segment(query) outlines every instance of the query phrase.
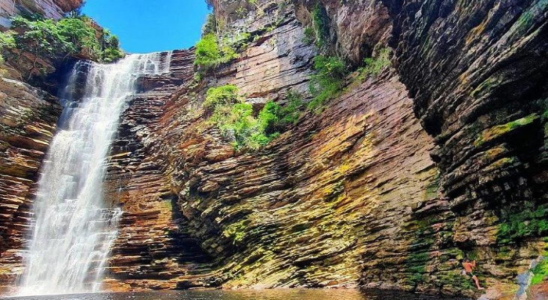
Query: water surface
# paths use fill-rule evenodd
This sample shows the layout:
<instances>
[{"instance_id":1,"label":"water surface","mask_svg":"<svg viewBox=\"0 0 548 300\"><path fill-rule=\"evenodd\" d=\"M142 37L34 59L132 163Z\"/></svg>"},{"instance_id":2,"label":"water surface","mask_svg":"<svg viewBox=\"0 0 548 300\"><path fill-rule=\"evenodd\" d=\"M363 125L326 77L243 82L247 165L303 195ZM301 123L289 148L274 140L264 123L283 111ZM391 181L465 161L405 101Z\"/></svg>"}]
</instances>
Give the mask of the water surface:
<instances>
[{"instance_id":1,"label":"water surface","mask_svg":"<svg viewBox=\"0 0 548 300\"><path fill-rule=\"evenodd\" d=\"M67 295L22 297L12 298L3 298L1 299L28 300L155 300L159 299L166 300L433 300L446 299L459 300L459 298L444 298L439 296L421 295L397 292L383 291L372 291L360 292L356 290L319 290L288 289L284 290L252 290L222 291L218 290L212 291L173 291L157 292L135 293L105 293L89 294Z\"/></svg>"}]
</instances>

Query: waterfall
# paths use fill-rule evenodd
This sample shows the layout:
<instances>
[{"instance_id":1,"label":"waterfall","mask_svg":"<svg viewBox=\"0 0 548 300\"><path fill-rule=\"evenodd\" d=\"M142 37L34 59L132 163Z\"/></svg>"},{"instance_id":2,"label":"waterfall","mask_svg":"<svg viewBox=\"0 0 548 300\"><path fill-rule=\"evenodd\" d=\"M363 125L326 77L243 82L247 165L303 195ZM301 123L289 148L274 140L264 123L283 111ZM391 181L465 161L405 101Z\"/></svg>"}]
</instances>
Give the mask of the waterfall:
<instances>
[{"instance_id":1,"label":"waterfall","mask_svg":"<svg viewBox=\"0 0 548 300\"><path fill-rule=\"evenodd\" d=\"M117 130L120 117L129 99L136 93L137 79L144 75L158 75L169 71L171 54L154 53L142 55L130 55L114 64L97 64L89 62L79 62L75 67L61 96L64 109L60 122L58 131L53 139L46 157L38 184L38 190L33 209L35 217L31 241L24 259L25 270L21 278L18 295L44 295L74 293L95 292L99 290L111 246L117 235L117 224L122 210L104 202L103 181L106 169L106 162L112 140ZM85 77L85 84L81 79L83 73Z\"/></svg>"}]
</instances>

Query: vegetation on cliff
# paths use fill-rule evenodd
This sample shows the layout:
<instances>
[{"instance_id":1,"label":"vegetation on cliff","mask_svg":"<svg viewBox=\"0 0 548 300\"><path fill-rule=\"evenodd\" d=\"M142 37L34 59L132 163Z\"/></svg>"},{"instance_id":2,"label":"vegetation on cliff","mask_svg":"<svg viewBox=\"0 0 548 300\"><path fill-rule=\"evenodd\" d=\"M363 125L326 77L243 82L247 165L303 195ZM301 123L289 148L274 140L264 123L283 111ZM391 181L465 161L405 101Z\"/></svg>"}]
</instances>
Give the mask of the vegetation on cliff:
<instances>
[{"instance_id":1,"label":"vegetation on cliff","mask_svg":"<svg viewBox=\"0 0 548 300\"><path fill-rule=\"evenodd\" d=\"M311 94L315 96L312 101L308 103L308 109L315 110L319 108L328 100L338 95L344 85L345 78L347 73L347 67L343 60L337 57L317 56L314 60L314 67L317 72L311 78L309 87Z\"/></svg>"},{"instance_id":2,"label":"vegetation on cliff","mask_svg":"<svg viewBox=\"0 0 548 300\"><path fill-rule=\"evenodd\" d=\"M4 59L2 54L4 50L5 49L10 49L15 47L16 46L14 37L13 36L10 32L0 32L0 64L4 63Z\"/></svg>"},{"instance_id":3,"label":"vegetation on cliff","mask_svg":"<svg viewBox=\"0 0 548 300\"><path fill-rule=\"evenodd\" d=\"M497 235L499 244L520 243L524 238L539 236L545 236L548 232L548 222L546 218L547 213L546 206L540 206L536 208L533 208L531 203L526 203L525 208L521 207L519 211L506 212L502 217L502 221L499 227Z\"/></svg>"},{"instance_id":4,"label":"vegetation on cliff","mask_svg":"<svg viewBox=\"0 0 548 300\"><path fill-rule=\"evenodd\" d=\"M314 43L318 49L324 50L330 44L329 41L330 32L329 23L329 18L325 9L325 8L318 3L315 4L311 11L311 16L312 22L311 26L306 27L304 31L304 37L302 42L306 44L310 44Z\"/></svg>"},{"instance_id":5,"label":"vegetation on cliff","mask_svg":"<svg viewBox=\"0 0 548 300\"><path fill-rule=\"evenodd\" d=\"M320 55L314 58L314 68L316 73L310 77L309 91L314 98L308 105L308 109L313 110L320 110L326 102L338 96L342 92L347 80L347 76L350 68L343 59L336 56L328 56ZM363 60L363 66L358 68L356 77L360 82L364 81L367 77L379 75L386 67L390 66L390 48L381 48L375 57L368 57Z\"/></svg>"},{"instance_id":6,"label":"vegetation on cliff","mask_svg":"<svg viewBox=\"0 0 548 300\"><path fill-rule=\"evenodd\" d=\"M200 41L196 44L195 57L195 65L207 71L224 63L226 63L237 57L235 50L227 43L221 43L218 39L214 33L209 33L204 35Z\"/></svg>"},{"instance_id":7,"label":"vegetation on cliff","mask_svg":"<svg viewBox=\"0 0 548 300\"><path fill-rule=\"evenodd\" d=\"M328 43L329 39L329 31L330 33L329 24L329 18L326 11L324 7L317 3L314 7L312 11L314 38L317 48L321 48L325 47Z\"/></svg>"},{"instance_id":8,"label":"vegetation on cliff","mask_svg":"<svg viewBox=\"0 0 548 300\"><path fill-rule=\"evenodd\" d=\"M241 103L242 101L241 97L239 97L238 92L238 88L233 85L226 85L214 88L210 88L207 92L205 100L203 104L205 108L215 111L217 107L228 106L234 104Z\"/></svg>"},{"instance_id":9,"label":"vegetation on cliff","mask_svg":"<svg viewBox=\"0 0 548 300\"><path fill-rule=\"evenodd\" d=\"M205 108L211 112L210 122L220 129L223 135L227 138L231 140L235 150L244 149L256 150L268 144L271 140L275 138L290 125L295 123L299 119L302 102L299 95L295 93L290 93L288 105L283 106L271 101L267 102L259 112L255 114L252 104L245 103L243 98L239 96L237 87L233 85L226 85L218 87L212 88L207 91L207 95L203 104Z\"/></svg>"},{"instance_id":10,"label":"vegetation on cliff","mask_svg":"<svg viewBox=\"0 0 548 300\"><path fill-rule=\"evenodd\" d=\"M532 270L533 276L531 280L531 285L536 285L543 282L548 276L548 259L546 259L546 254L545 252L542 259Z\"/></svg>"},{"instance_id":11,"label":"vegetation on cliff","mask_svg":"<svg viewBox=\"0 0 548 300\"><path fill-rule=\"evenodd\" d=\"M244 30L232 31L226 27L226 20L222 19L218 20L214 14L209 14L202 28L202 36L195 46L195 60L194 65L198 67L198 75L201 76L215 69L236 59L250 44L258 39L262 33L270 32L276 28L280 20L266 24L262 27L250 32ZM256 1L249 0L245 2L246 7L240 7L236 13L242 17L250 7L254 7L259 10Z\"/></svg>"},{"instance_id":12,"label":"vegetation on cliff","mask_svg":"<svg viewBox=\"0 0 548 300\"><path fill-rule=\"evenodd\" d=\"M26 17L17 16L12 21L12 30L2 34L0 45L7 59L20 57L22 51L32 54L34 58L32 73L36 67L36 61L40 58L55 60L71 56L103 62L112 62L124 56L119 47L118 38L106 30L98 28L91 19L84 16L68 17L57 21L35 17Z\"/></svg>"},{"instance_id":13,"label":"vegetation on cliff","mask_svg":"<svg viewBox=\"0 0 548 300\"><path fill-rule=\"evenodd\" d=\"M298 121L304 106L302 99L302 95L290 90L286 96L286 103L284 106L272 101L267 102L258 117L263 121L265 130L269 134L274 134L286 131L290 126L295 125Z\"/></svg>"},{"instance_id":14,"label":"vegetation on cliff","mask_svg":"<svg viewBox=\"0 0 548 300\"><path fill-rule=\"evenodd\" d=\"M360 80L364 80L366 76L376 76L380 74L383 70L391 64L390 59L390 48L383 48L378 51L377 57L368 57L363 60L364 66L358 69L360 76Z\"/></svg>"},{"instance_id":15,"label":"vegetation on cliff","mask_svg":"<svg viewBox=\"0 0 548 300\"><path fill-rule=\"evenodd\" d=\"M214 34L216 31L217 25L217 21L214 14L212 13L211 13L207 15L206 20L202 28L202 36L204 36L210 34Z\"/></svg>"},{"instance_id":16,"label":"vegetation on cliff","mask_svg":"<svg viewBox=\"0 0 548 300\"><path fill-rule=\"evenodd\" d=\"M262 121L257 119L253 114L253 109L252 105L248 103L244 103L242 98L238 94L238 89L232 85L227 85L209 89L204 104L205 107L213 111L213 113L209 120L219 128L224 136L231 140L235 149L247 148L255 150L267 144L273 137L266 135L264 129Z\"/></svg>"}]
</instances>

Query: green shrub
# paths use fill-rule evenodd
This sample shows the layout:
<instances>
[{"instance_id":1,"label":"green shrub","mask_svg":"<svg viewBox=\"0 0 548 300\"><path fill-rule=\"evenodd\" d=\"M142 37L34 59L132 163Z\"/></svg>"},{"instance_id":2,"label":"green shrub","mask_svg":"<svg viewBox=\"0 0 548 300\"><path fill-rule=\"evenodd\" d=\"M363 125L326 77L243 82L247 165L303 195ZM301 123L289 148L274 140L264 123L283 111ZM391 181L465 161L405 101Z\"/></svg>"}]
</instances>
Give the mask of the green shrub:
<instances>
[{"instance_id":1,"label":"green shrub","mask_svg":"<svg viewBox=\"0 0 548 300\"><path fill-rule=\"evenodd\" d=\"M108 48L104 50L102 56L102 61L106 63L109 63L114 62L124 57L125 53L121 50L116 48Z\"/></svg>"},{"instance_id":2,"label":"green shrub","mask_svg":"<svg viewBox=\"0 0 548 300\"><path fill-rule=\"evenodd\" d=\"M209 34L213 34L216 32L217 24L215 16L213 13L211 13L207 15L206 20L202 28L202 36L205 36Z\"/></svg>"},{"instance_id":3,"label":"green shrub","mask_svg":"<svg viewBox=\"0 0 548 300\"><path fill-rule=\"evenodd\" d=\"M209 120L219 129L223 135L233 141L233 146L237 149L246 148L255 150L267 144L270 140L264 133L264 129L261 123L253 115L253 108L251 104L246 103L242 103L242 99L238 94L238 90L236 86L232 85L227 85L209 89L206 96L203 106L207 109L213 111L213 113Z\"/></svg>"},{"instance_id":4,"label":"green shrub","mask_svg":"<svg viewBox=\"0 0 548 300\"><path fill-rule=\"evenodd\" d=\"M220 58L220 53L219 48L217 44L216 38L214 34L207 34L196 44L195 57L195 65L203 66L205 67L211 64Z\"/></svg>"},{"instance_id":5,"label":"green shrub","mask_svg":"<svg viewBox=\"0 0 548 300\"><path fill-rule=\"evenodd\" d=\"M4 33L12 36L14 42L10 47L38 56L50 59L57 59L72 55L84 55L85 57L99 61L111 61L123 57L123 53L119 48L119 42L116 36L110 35L110 33L104 34L100 34L94 26L92 20L86 17L74 17L64 18L58 21L32 16L26 18L19 16L12 19L12 28L15 33Z\"/></svg>"},{"instance_id":6,"label":"green shrub","mask_svg":"<svg viewBox=\"0 0 548 300\"><path fill-rule=\"evenodd\" d=\"M277 125L278 125L280 121L279 116L281 113L282 107L278 104L272 101L268 101L258 115L259 122L264 131L268 133L274 133L278 131Z\"/></svg>"},{"instance_id":7,"label":"green shrub","mask_svg":"<svg viewBox=\"0 0 548 300\"><path fill-rule=\"evenodd\" d=\"M269 143L271 139L265 135L263 126L253 115L253 108L251 104L245 103L239 103L231 105L223 105L217 106L211 119L221 131L224 136L233 140L233 145L236 150L243 148L254 150L256 150Z\"/></svg>"},{"instance_id":8,"label":"green shrub","mask_svg":"<svg viewBox=\"0 0 548 300\"><path fill-rule=\"evenodd\" d=\"M532 270L533 276L531 280L531 285L535 285L543 282L548 276L548 259L545 258L537 264Z\"/></svg>"},{"instance_id":9,"label":"green shrub","mask_svg":"<svg viewBox=\"0 0 548 300\"><path fill-rule=\"evenodd\" d=\"M16 47L15 38L14 40L13 32L8 32L0 32L0 51L5 48L7 49Z\"/></svg>"},{"instance_id":10,"label":"green shrub","mask_svg":"<svg viewBox=\"0 0 548 300\"><path fill-rule=\"evenodd\" d=\"M228 62L237 57L236 51L232 48L230 44L225 42L220 45L219 41L214 34L210 33L203 36L201 40L196 44L195 56L195 60L194 64L207 70Z\"/></svg>"},{"instance_id":11,"label":"green shrub","mask_svg":"<svg viewBox=\"0 0 548 300\"><path fill-rule=\"evenodd\" d=\"M374 58L372 57L364 59L364 67L359 69L360 77L363 81L367 75L377 76L383 69L391 65L390 56L390 49L386 48L382 48L378 53L378 55Z\"/></svg>"},{"instance_id":12,"label":"green shrub","mask_svg":"<svg viewBox=\"0 0 548 300\"><path fill-rule=\"evenodd\" d=\"M103 44L103 49L102 58L103 62L107 62L108 63L116 61L124 57L124 52L120 49L120 45L118 37L116 35L112 35L108 30L103 30L102 38Z\"/></svg>"},{"instance_id":13,"label":"green shrub","mask_svg":"<svg viewBox=\"0 0 548 300\"><path fill-rule=\"evenodd\" d=\"M60 36L68 43L69 53L79 53L86 52L87 55L94 58L100 58L102 49L99 41L96 36L96 31L89 23L89 19L85 18L66 18L58 21L55 25Z\"/></svg>"},{"instance_id":14,"label":"green shrub","mask_svg":"<svg viewBox=\"0 0 548 300\"><path fill-rule=\"evenodd\" d=\"M308 109L315 110L320 107L327 101L339 94L344 85L347 69L344 61L336 57L318 56L314 58L314 69L316 70L316 74L312 76L309 87L311 94L315 96L312 101L308 103Z\"/></svg>"},{"instance_id":15,"label":"green shrub","mask_svg":"<svg viewBox=\"0 0 548 300\"><path fill-rule=\"evenodd\" d=\"M210 88L207 92L206 97L204 102L204 106L208 109L213 110L218 106L224 106L242 102L242 101L238 94L238 88L233 85L226 85L214 88Z\"/></svg>"},{"instance_id":16,"label":"green shrub","mask_svg":"<svg viewBox=\"0 0 548 300\"><path fill-rule=\"evenodd\" d=\"M213 112L209 120L213 124L220 129L223 135L233 141L233 145L237 151L243 148L256 150L266 145L272 140L279 136L280 132L286 130L288 126L293 124L298 120L302 106L302 101L300 95L293 93L288 94L288 104L283 106L271 101L267 102L261 111L255 115L252 104L242 103L242 99L238 94L238 88L232 85L226 85L221 87L211 88L207 91L204 107Z\"/></svg>"},{"instance_id":17,"label":"green shrub","mask_svg":"<svg viewBox=\"0 0 548 300\"><path fill-rule=\"evenodd\" d=\"M71 53L74 48L69 42L67 38L61 35L54 21L50 19L38 20L35 21L18 16L12 20L12 29L17 32L14 36L16 47L20 50L29 52L37 56L39 55L48 58L53 58L66 53Z\"/></svg>"},{"instance_id":18,"label":"green shrub","mask_svg":"<svg viewBox=\"0 0 548 300\"><path fill-rule=\"evenodd\" d=\"M0 32L0 63L1 65L4 61L3 54L4 50L6 50L11 49L16 47L15 40L12 32Z\"/></svg>"},{"instance_id":19,"label":"green shrub","mask_svg":"<svg viewBox=\"0 0 548 300\"><path fill-rule=\"evenodd\" d=\"M287 96L287 105L282 106L272 101L267 102L259 114L259 119L267 134L273 134L285 131L290 126L296 124L301 114L301 111L303 107L302 97L300 94L293 92L289 92Z\"/></svg>"}]
</instances>

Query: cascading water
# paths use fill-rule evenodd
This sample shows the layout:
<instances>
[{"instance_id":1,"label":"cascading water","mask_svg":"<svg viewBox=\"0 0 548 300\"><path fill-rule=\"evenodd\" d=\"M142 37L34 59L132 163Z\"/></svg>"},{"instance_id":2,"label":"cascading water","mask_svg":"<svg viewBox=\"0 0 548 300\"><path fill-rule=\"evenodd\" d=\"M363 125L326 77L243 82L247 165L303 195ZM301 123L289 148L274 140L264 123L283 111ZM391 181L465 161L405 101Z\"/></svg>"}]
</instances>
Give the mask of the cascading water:
<instances>
[{"instance_id":1,"label":"cascading water","mask_svg":"<svg viewBox=\"0 0 548 300\"><path fill-rule=\"evenodd\" d=\"M130 55L115 64L106 65L83 62L76 65L63 95L74 95L82 69L87 69L87 75L82 100L61 97L65 107L60 123L60 129L52 141L39 182L37 197L34 204L35 222L32 237L25 260L25 270L21 280L18 295L44 295L72 293L94 292L99 289L110 248L117 235L117 223L122 211L118 208L113 208L105 203L103 195L103 180L106 169L106 160L112 140L118 126L120 116L128 99L136 92L136 81L140 76L165 73L169 71L171 54L154 53L143 55Z\"/></svg>"}]
</instances>

